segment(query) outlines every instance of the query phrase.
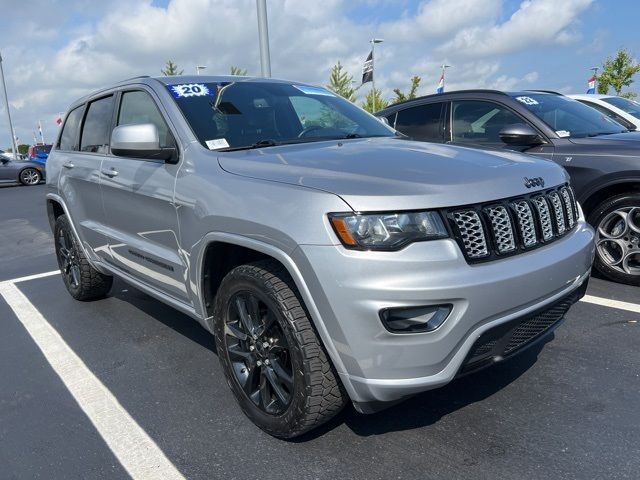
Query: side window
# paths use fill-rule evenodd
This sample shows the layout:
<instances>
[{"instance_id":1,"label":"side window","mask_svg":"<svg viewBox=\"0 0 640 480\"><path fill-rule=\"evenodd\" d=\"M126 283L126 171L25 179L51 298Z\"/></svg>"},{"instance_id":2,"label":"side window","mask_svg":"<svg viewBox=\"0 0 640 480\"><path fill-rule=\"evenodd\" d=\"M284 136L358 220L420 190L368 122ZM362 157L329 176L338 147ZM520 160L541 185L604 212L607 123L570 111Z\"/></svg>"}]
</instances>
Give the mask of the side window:
<instances>
[{"instance_id":1,"label":"side window","mask_svg":"<svg viewBox=\"0 0 640 480\"><path fill-rule=\"evenodd\" d=\"M138 124L150 123L156 125L159 134L160 144L162 148L175 146L175 142L166 122L162 116L151 96L147 93L143 91L128 91L122 95L117 125Z\"/></svg>"},{"instance_id":2,"label":"side window","mask_svg":"<svg viewBox=\"0 0 640 480\"><path fill-rule=\"evenodd\" d=\"M78 133L82 117L84 110L84 106L80 106L71 111L68 115L62 130L58 147L58 149L68 151L75 151L79 150L78 139Z\"/></svg>"},{"instance_id":3,"label":"side window","mask_svg":"<svg viewBox=\"0 0 640 480\"><path fill-rule=\"evenodd\" d=\"M346 132L359 128L357 124L336 110L330 108L321 101L314 98L301 96L291 96L289 99L294 110L303 129L315 126L327 129L337 129Z\"/></svg>"},{"instance_id":4,"label":"side window","mask_svg":"<svg viewBox=\"0 0 640 480\"><path fill-rule=\"evenodd\" d=\"M113 96L109 96L89 103L88 109L82 129L82 133L80 145L80 150L85 152L104 153L108 153L109 143L109 132L111 124L113 109Z\"/></svg>"},{"instance_id":5,"label":"side window","mask_svg":"<svg viewBox=\"0 0 640 480\"><path fill-rule=\"evenodd\" d=\"M452 106L452 142L457 143L492 145L504 145L498 134L505 126L516 123L521 123L525 121L506 108L495 103L483 101L453 101Z\"/></svg>"},{"instance_id":6,"label":"side window","mask_svg":"<svg viewBox=\"0 0 640 480\"><path fill-rule=\"evenodd\" d=\"M395 128L402 133L417 140L439 142L443 142L442 114L444 103L435 103L429 104L421 105L405 109L398 112L395 122Z\"/></svg>"}]
</instances>

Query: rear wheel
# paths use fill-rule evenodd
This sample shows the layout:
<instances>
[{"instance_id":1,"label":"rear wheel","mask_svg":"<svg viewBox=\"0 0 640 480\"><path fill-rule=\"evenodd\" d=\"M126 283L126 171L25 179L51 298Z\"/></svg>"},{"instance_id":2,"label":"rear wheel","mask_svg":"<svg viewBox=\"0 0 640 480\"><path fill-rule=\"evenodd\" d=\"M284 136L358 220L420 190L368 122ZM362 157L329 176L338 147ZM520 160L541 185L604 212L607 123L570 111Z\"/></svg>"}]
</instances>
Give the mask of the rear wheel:
<instances>
[{"instance_id":1,"label":"rear wheel","mask_svg":"<svg viewBox=\"0 0 640 480\"><path fill-rule=\"evenodd\" d=\"M56 254L58 263L66 288L73 298L82 301L88 301L104 297L109 291L112 285L113 277L102 274L91 266L73 233L67 215L60 215L56 220L54 229Z\"/></svg>"},{"instance_id":2,"label":"rear wheel","mask_svg":"<svg viewBox=\"0 0 640 480\"><path fill-rule=\"evenodd\" d=\"M23 185L30 186L39 184L42 179L41 173L37 170L33 168L26 168L21 171L19 176L19 180Z\"/></svg>"},{"instance_id":3,"label":"rear wheel","mask_svg":"<svg viewBox=\"0 0 640 480\"><path fill-rule=\"evenodd\" d=\"M640 285L640 193L626 193L606 200L596 207L589 217L589 221L596 230L596 258L594 264L595 268L605 276L614 281L634 285Z\"/></svg>"},{"instance_id":4,"label":"rear wheel","mask_svg":"<svg viewBox=\"0 0 640 480\"><path fill-rule=\"evenodd\" d=\"M327 421L339 412L345 404L346 396L334 370L299 298L290 276L280 264L270 259L240 266L232 270L223 280L218 291L214 316L214 330L218 354L228 382L243 411L257 426L276 437L291 438L302 434Z\"/></svg>"}]
</instances>

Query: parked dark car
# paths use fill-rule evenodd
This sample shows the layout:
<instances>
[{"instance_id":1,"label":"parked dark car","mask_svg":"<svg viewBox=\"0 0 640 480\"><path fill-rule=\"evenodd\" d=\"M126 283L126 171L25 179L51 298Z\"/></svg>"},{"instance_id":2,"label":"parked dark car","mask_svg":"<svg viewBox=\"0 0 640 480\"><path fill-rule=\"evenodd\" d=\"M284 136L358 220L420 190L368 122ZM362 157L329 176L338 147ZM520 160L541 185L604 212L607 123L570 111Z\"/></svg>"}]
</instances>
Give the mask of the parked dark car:
<instances>
[{"instance_id":1,"label":"parked dark car","mask_svg":"<svg viewBox=\"0 0 640 480\"><path fill-rule=\"evenodd\" d=\"M539 91L504 92L491 90L467 90L427 96L396 104L376 113L399 131L416 140L463 145L482 148L514 150L553 160L567 169L579 201L589 222L597 229L597 255L594 266L604 275L613 280L634 285L640 285L640 132L629 132L622 126L596 110L555 92Z\"/></svg>"},{"instance_id":2,"label":"parked dark car","mask_svg":"<svg viewBox=\"0 0 640 480\"><path fill-rule=\"evenodd\" d=\"M28 158L30 161L38 163L44 165L47 160L52 147L52 144L37 144L29 146L28 154Z\"/></svg>"},{"instance_id":3,"label":"parked dark car","mask_svg":"<svg viewBox=\"0 0 640 480\"><path fill-rule=\"evenodd\" d=\"M18 182L24 185L30 186L39 184L45 177L45 170L43 165L38 163L29 161L15 160L11 154L4 153L0 155L0 183L11 183Z\"/></svg>"}]
</instances>

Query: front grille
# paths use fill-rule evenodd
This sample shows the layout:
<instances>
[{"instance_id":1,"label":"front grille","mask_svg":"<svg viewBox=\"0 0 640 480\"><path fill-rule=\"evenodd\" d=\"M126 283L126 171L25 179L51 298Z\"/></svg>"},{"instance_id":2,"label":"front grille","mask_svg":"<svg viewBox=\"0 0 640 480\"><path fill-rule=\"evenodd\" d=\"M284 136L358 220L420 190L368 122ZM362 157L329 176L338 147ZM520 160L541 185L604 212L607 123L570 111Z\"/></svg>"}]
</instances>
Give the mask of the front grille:
<instances>
[{"instance_id":1,"label":"front grille","mask_svg":"<svg viewBox=\"0 0 640 480\"><path fill-rule=\"evenodd\" d=\"M585 294L589 282L585 281L580 287L551 305L523 317L504 323L485 332L479 337L471 348L461 367L459 374L463 374L483 367L507 357L533 342L555 326L563 319L569 308Z\"/></svg>"},{"instance_id":2,"label":"front grille","mask_svg":"<svg viewBox=\"0 0 640 480\"><path fill-rule=\"evenodd\" d=\"M511 198L489 203L451 209L444 212L450 223L456 238L468 262L473 263L494 260L505 256L517 254L553 241L569 232L578 222L578 209L571 186L564 185L559 187L521 197Z\"/></svg>"}]
</instances>

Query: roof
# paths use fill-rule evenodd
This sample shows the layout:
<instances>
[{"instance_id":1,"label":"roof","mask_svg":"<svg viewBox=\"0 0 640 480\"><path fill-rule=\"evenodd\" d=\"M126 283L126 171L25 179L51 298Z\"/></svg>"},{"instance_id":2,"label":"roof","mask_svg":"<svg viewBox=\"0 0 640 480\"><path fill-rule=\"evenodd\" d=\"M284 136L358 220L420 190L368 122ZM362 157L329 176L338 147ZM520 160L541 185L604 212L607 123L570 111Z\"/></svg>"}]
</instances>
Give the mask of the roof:
<instances>
[{"instance_id":1,"label":"roof","mask_svg":"<svg viewBox=\"0 0 640 480\"><path fill-rule=\"evenodd\" d=\"M584 94L568 94L567 96L571 97L572 98L578 98L587 100L590 99L601 99L614 97L614 95L602 94L586 94L582 93Z\"/></svg>"},{"instance_id":2,"label":"roof","mask_svg":"<svg viewBox=\"0 0 640 480\"><path fill-rule=\"evenodd\" d=\"M303 82L297 82L289 80L260 77L221 75L216 76L210 75L182 75L178 76L169 76L149 77L162 83L165 85L169 85L179 83L207 83L230 82L236 82L240 81L251 82L282 83L291 84L293 83L301 85L306 84Z\"/></svg>"}]
</instances>

